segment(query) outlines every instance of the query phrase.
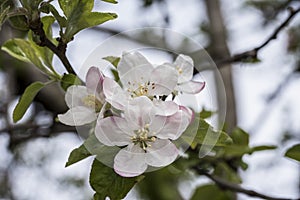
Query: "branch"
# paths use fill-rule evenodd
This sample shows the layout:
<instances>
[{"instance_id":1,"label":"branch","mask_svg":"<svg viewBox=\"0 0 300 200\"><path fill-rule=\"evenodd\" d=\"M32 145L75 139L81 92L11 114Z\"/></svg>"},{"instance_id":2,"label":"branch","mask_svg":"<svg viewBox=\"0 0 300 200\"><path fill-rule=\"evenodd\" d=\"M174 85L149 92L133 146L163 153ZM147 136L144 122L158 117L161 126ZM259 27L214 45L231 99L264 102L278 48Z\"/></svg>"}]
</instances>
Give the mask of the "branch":
<instances>
[{"instance_id":1,"label":"branch","mask_svg":"<svg viewBox=\"0 0 300 200\"><path fill-rule=\"evenodd\" d=\"M71 65L67 57L66 56L66 51L67 45L63 43L60 41L58 46L56 46L53 42L48 39L43 28L43 25L39 17L38 19L29 23L29 27L34 33L40 37L40 42L36 44L38 44L40 46L49 48L54 54L56 54L63 64L68 72L74 74L76 74Z\"/></svg>"},{"instance_id":2,"label":"branch","mask_svg":"<svg viewBox=\"0 0 300 200\"><path fill-rule=\"evenodd\" d=\"M200 172L198 173L207 177L213 181L221 188L235 192L240 193L242 193L252 197L258 197L263 199L272 200L294 200L290 198L281 198L268 196L264 194L259 193L253 190L246 189L236 184L231 183L218 177L212 175L208 173L198 170L196 171ZM300 199L294 199L295 200L300 200Z\"/></svg>"},{"instance_id":3,"label":"branch","mask_svg":"<svg viewBox=\"0 0 300 200\"><path fill-rule=\"evenodd\" d=\"M260 45L252 49L242 53L238 54L235 55L229 58L222 60L216 62L217 65L221 65L219 67L225 66L225 64L238 62L249 59L256 59L257 57L258 52L266 46L273 40L277 38L278 34L283 30L296 15L296 14L300 12L300 7L297 9L296 10L290 7L289 9L290 13L288 17L277 27L271 35L267 38L265 42L264 42Z\"/></svg>"}]
</instances>

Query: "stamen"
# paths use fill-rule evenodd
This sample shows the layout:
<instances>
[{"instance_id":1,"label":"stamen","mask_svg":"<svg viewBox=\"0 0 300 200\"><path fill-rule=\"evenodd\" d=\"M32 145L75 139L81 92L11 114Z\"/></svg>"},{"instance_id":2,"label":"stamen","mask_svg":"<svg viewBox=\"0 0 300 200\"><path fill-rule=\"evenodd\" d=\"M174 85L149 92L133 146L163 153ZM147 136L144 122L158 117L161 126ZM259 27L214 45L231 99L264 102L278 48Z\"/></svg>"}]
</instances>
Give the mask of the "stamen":
<instances>
[{"instance_id":1,"label":"stamen","mask_svg":"<svg viewBox=\"0 0 300 200\"><path fill-rule=\"evenodd\" d=\"M154 136L148 136L149 132L150 132L149 129L150 124L146 123L144 127L133 132L136 133L134 134L136 135L131 137L131 141L135 144L139 144L140 148L142 148L145 152L146 154L148 146L149 147L151 147L151 143L156 141L156 137Z\"/></svg>"}]
</instances>

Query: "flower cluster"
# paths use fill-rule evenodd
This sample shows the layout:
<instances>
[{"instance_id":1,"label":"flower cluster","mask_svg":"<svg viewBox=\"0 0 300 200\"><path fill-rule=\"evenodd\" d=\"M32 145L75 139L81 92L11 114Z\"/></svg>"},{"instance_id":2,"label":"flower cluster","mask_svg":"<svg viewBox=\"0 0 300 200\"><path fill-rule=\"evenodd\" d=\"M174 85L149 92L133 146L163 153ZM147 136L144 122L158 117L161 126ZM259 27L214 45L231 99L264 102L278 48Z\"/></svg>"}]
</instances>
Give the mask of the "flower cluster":
<instances>
[{"instance_id":1,"label":"flower cluster","mask_svg":"<svg viewBox=\"0 0 300 200\"><path fill-rule=\"evenodd\" d=\"M205 82L197 82L192 80L193 74L193 60L189 57L185 55L179 55L174 63L166 63L156 66L152 65L140 52L123 53L117 68L119 79L119 83L114 79L104 76L96 67L91 67L88 72L86 78L86 86L72 86L68 88L65 98L66 102L70 109L64 114L58 116L59 120L64 124L76 126L82 125L96 121L95 132L96 138L103 144L107 146L117 146L121 148L114 158L114 168L115 172L122 176L127 177L137 176L145 172L149 166L156 167L161 167L169 165L178 157L179 151L173 142L179 138L193 119L193 111L185 106L179 105L172 100L175 96L183 92L193 94L199 93L205 86ZM109 115L104 114L108 109L111 111ZM173 98L166 98L171 95Z\"/></svg>"}]
</instances>

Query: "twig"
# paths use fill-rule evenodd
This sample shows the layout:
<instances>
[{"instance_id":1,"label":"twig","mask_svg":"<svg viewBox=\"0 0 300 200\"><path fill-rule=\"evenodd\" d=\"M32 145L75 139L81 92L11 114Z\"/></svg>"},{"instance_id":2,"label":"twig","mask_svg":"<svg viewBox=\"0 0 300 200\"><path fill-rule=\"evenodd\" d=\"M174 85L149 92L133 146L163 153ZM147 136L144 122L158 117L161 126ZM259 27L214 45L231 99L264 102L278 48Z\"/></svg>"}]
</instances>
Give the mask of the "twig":
<instances>
[{"instance_id":1,"label":"twig","mask_svg":"<svg viewBox=\"0 0 300 200\"><path fill-rule=\"evenodd\" d=\"M229 58L218 61L216 61L216 64L220 66L218 67L227 66L224 64L235 63L233 62L238 62L249 59L256 59L259 51L266 46L273 40L277 38L278 34L282 31L296 15L296 14L300 12L300 8L296 9L290 8L289 7L290 14L274 31L267 39L267 40L260 45L252 49L242 53L237 54Z\"/></svg>"},{"instance_id":2,"label":"twig","mask_svg":"<svg viewBox=\"0 0 300 200\"><path fill-rule=\"evenodd\" d=\"M63 64L68 72L74 74L75 74L75 72L72 67L72 66L66 56L66 50L67 46L66 44L62 44L60 40L58 47L53 42L48 39L43 28L43 25L39 17L38 19L29 23L29 27L34 33L40 37L40 42L36 44L38 44L40 46L49 48L54 54L56 54Z\"/></svg>"},{"instance_id":3,"label":"twig","mask_svg":"<svg viewBox=\"0 0 300 200\"><path fill-rule=\"evenodd\" d=\"M221 188L235 192L240 193L246 194L246 195L254 197L258 197L263 199L272 200L294 200L290 198L281 198L268 196L264 194L259 193L253 190L246 189L236 184L231 183L218 177L212 175L208 173L201 171L201 173L200 174L205 176L212 180L213 181ZM300 200L298 199L293 199L296 200Z\"/></svg>"}]
</instances>

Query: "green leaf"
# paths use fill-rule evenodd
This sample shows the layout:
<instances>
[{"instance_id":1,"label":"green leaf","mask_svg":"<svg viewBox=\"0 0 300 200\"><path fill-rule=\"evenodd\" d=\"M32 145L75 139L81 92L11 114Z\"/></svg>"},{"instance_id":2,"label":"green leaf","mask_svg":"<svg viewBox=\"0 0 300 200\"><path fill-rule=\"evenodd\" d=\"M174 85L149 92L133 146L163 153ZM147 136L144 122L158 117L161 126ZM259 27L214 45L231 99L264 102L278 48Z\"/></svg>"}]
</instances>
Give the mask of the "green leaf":
<instances>
[{"instance_id":1,"label":"green leaf","mask_svg":"<svg viewBox=\"0 0 300 200\"><path fill-rule=\"evenodd\" d=\"M54 6L47 2L43 2L40 7L41 12L43 12L49 14L51 12L54 17L57 21L60 27L61 28L66 27L67 21L65 17L61 16Z\"/></svg>"},{"instance_id":2,"label":"green leaf","mask_svg":"<svg viewBox=\"0 0 300 200\"><path fill-rule=\"evenodd\" d=\"M200 116L202 119L206 119L211 117L214 113L215 112L209 111L203 108L201 112L200 111Z\"/></svg>"},{"instance_id":3,"label":"green leaf","mask_svg":"<svg viewBox=\"0 0 300 200\"><path fill-rule=\"evenodd\" d=\"M39 37L35 35L34 35L32 31L30 31L28 35L29 37L29 41L30 41L32 46L35 50L37 55L41 60L43 64L53 72L55 73L55 71L52 65L53 55L54 55L52 51L46 47L42 47L38 45L34 42L34 37L38 37L38 41L39 39ZM48 39L52 41L55 45L56 42L57 41L52 38L52 27L51 27L55 20L55 18L51 16L46 16L40 19L43 24L43 28Z\"/></svg>"},{"instance_id":4,"label":"green leaf","mask_svg":"<svg viewBox=\"0 0 300 200\"><path fill-rule=\"evenodd\" d=\"M81 85L82 83L81 81L76 75L72 74L64 74L61 80L61 87L66 91L68 87L70 87L72 85Z\"/></svg>"},{"instance_id":5,"label":"green leaf","mask_svg":"<svg viewBox=\"0 0 300 200\"><path fill-rule=\"evenodd\" d=\"M217 131L213 130L212 126L205 121L205 120L200 118L198 113L193 121L186 130L181 137L181 138L189 144L190 144L193 149L199 144L203 145L212 146L225 146L232 143L232 139L229 136L229 135L222 131Z\"/></svg>"},{"instance_id":6,"label":"green leaf","mask_svg":"<svg viewBox=\"0 0 300 200\"><path fill-rule=\"evenodd\" d=\"M26 88L18 103L15 108L13 112L13 121L16 122L20 120L24 115L30 105L37 94L42 88L46 86L46 84L39 82L34 82Z\"/></svg>"},{"instance_id":7,"label":"green leaf","mask_svg":"<svg viewBox=\"0 0 300 200\"><path fill-rule=\"evenodd\" d=\"M230 166L226 163L222 162L219 162L215 168L214 174L215 174L230 182L240 184L242 181L238 173Z\"/></svg>"},{"instance_id":8,"label":"green leaf","mask_svg":"<svg viewBox=\"0 0 300 200\"><path fill-rule=\"evenodd\" d=\"M102 1L110 3L117 4L119 2L115 0L102 0Z\"/></svg>"},{"instance_id":9,"label":"green leaf","mask_svg":"<svg viewBox=\"0 0 300 200\"><path fill-rule=\"evenodd\" d=\"M65 165L65 167L67 167L84 159L92 155L86 148L83 143L81 146L75 149L71 152L67 162Z\"/></svg>"},{"instance_id":10,"label":"green leaf","mask_svg":"<svg viewBox=\"0 0 300 200\"><path fill-rule=\"evenodd\" d=\"M92 167L90 175L90 184L92 188L96 191L96 196L95 194L94 199L101 200L105 200L107 196L108 197L112 200L116 200L123 199L127 194L133 187L133 186L144 178L144 176L141 176L129 178L122 177L115 173L113 169L103 164L99 161L95 159L92 165Z\"/></svg>"},{"instance_id":11,"label":"green leaf","mask_svg":"<svg viewBox=\"0 0 300 200\"><path fill-rule=\"evenodd\" d=\"M120 60L120 57L110 56L106 56L108 57L104 57L103 59L109 62L115 67L117 68L118 65Z\"/></svg>"},{"instance_id":12,"label":"green leaf","mask_svg":"<svg viewBox=\"0 0 300 200\"><path fill-rule=\"evenodd\" d=\"M70 41L75 34L84 29L99 25L107 21L112 20L117 18L117 15L114 13L105 13L95 12L92 12L88 13L81 15L78 21L76 20L68 20L68 22L65 33L65 38L68 40L66 41Z\"/></svg>"},{"instance_id":13,"label":"green leaf","mask_svg":"<svg viewBox=\"0 0 300 200\"><path fill-rule=\"evenodd\" d=\"M277 146L271 145L270 146L266 145L262 145L260 146L256 146L251 148L250 153L254 153L255 152L269 150L273 150L277 148Z\"/></svg>"},{"instance_id":14,"label":"green leaf","mask_svg":"<svg viewBox=\"0 0 300 200\"><path fill-rule=\"evenodd\" d=\"M300 162L300 144L296 144L298 145L295 145L286 151L288 152L285 153L285 157L291 158L299 162Z\"/></svg>"},{"instance_id":15,"label":"green leaf","mask_svg":"<svg viewBox=\"0 0 300 200\"><path fill-rule=\"evenodd\" d=\"M109 166L112 166L113 164L115 155L120 151L120 148L116 146L107 146L99 142L100 141L96 138L95 134L90 134L89 136L84 143L85 147L91 154L96 155L98 160L99 160L103 163Z\"/></svg>"},{"instance_id":16,"label":"green leaf","mask_svg":"<svg viewBox=\"0 0 300 200\"><path fill-rule=\"evenodd\" d=\"M114 13L109 13L91 12L93 8L94 4L94 0L71 0L73 1L65 0L59 0L59 4L65 15L67 19L67 25L64 33L62 36L63 41L66 43L72 40L73 36L80 31L86 28L92 27L98 25L99 25L109 20L111 20L117 18L117 15Z\"/></svg>"},{"instance_id":17,"label":"green leaf","mask_svg":"<svg viewBox=\"0 0 300 200\"><path fill-rule=\"evenodd\" d=\"M249 134L245 132L245 131L240 128L235 128L232 133L231 136L232 139L234 144L239 145L244 145L248 146L249 142Z\"/></svg>"},{"instance_id":18,"label":"green leaf","mask_svg":"<svg viewBox=\"0 0 300 200\"><path fill-rule=\"evenodd\" d=\"M191 200L229 200L233 199L234 196L233 195L231 192L227 192L223 190L221 190L215 185L211 185L211 184L209 185L203 185L197 188L192 197Z\"/></svg>"},{"instance_id":19,"label":"green leaf","mask_svg":"<svg viewBox=\"0 0 300 200\"><path fill-rule=\"evenodd\" d=\"M0 15L0 29L1 31L2 23L3 25L6 20L8 16L7 17L8 12L9 14L10 6L8 6L4 8L3 9L1 4Z\"/></svg>"},{"instance_id":20,"label":"green leaf","mask_svg":"<svg viewBox=\"0 0 300 200\"><path fill-rule=\"evenodd\" d=\"M9 21L10 25L14 28L22 31L28 31L29 29L29 27L27 21L27 17L26 19L25 15L18 15L14 16L11 16L8 21Z\"/></svg>"},{"instance_id":21,"label":"green leaf","mask_svg":"<svg viewBox=\"0 0 300 200\"><path fill-rule=\"evenodd\" d=\"M40 58L41 58L40 54L37 50L37 49L34 43L23 39L15 38L16 39L12 39L5 42L1 49L9 54L15 58L21 60L21 61L30 62L34 64L36 66L43 72L47 74L52 74L43 64Z\"/></svg>"}]
</instances>

